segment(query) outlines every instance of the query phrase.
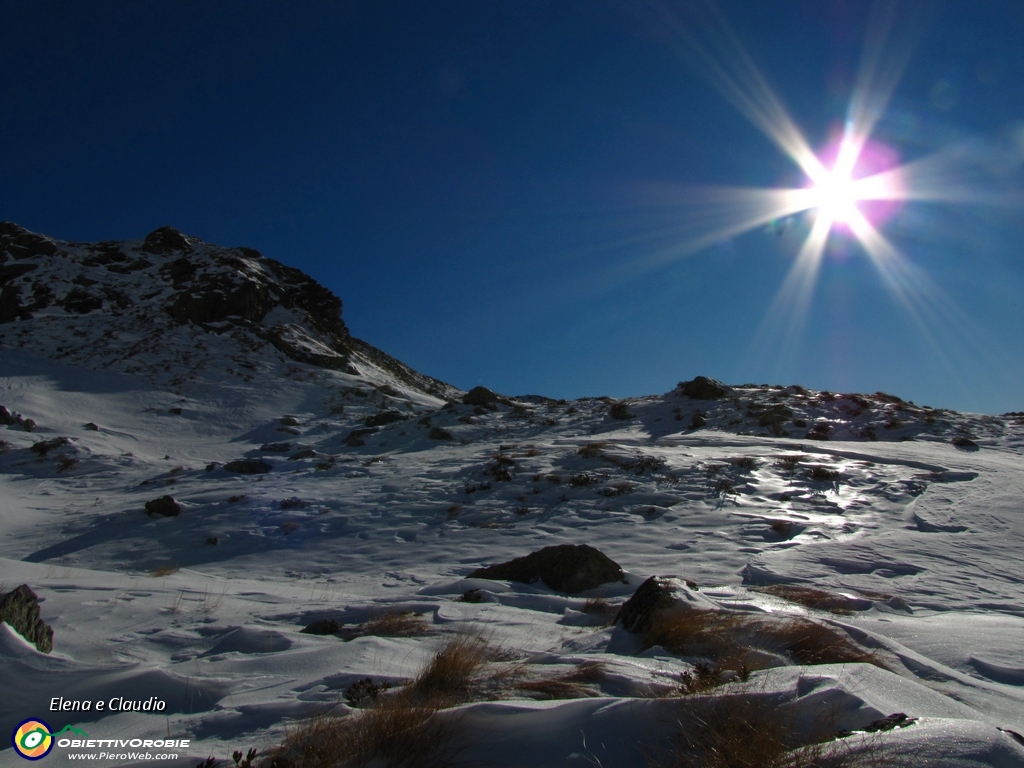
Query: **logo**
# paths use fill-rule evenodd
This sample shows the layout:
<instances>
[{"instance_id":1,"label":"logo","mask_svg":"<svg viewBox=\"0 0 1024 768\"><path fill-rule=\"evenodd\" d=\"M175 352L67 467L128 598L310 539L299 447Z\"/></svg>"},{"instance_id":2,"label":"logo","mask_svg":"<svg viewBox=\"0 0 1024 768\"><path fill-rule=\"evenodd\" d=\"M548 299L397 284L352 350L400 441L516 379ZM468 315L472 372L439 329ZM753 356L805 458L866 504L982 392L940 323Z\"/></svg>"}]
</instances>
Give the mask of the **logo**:
<instances>
[{"instance_id":1,"label":"logo","mask_svg":"<svg viewBox=\"0 0 1024 768\"><path fill-rule=\"evenodd\" d=\"M17 754L28 760L37 760L47 756L54 746L54 737L66 731L71 731L87 737L88 735L79 729L68 725L58 732L52 733L49 726L45 721L35 718L29 718L18 725L12 735L12 744Z\"/></svg>"},{"instance_id":2,"label":"logo","mask_svg":"<svg viewBox=\"0 0 1024 768\"><path fill-rule=\"evenodd\" d=\"M38 760L48 755L54 744L53 735L48 724L44 721L30 717L17 726L12 736L12 743L16 752L22 757L29 760Z\"/></svg>"}]
</instances>

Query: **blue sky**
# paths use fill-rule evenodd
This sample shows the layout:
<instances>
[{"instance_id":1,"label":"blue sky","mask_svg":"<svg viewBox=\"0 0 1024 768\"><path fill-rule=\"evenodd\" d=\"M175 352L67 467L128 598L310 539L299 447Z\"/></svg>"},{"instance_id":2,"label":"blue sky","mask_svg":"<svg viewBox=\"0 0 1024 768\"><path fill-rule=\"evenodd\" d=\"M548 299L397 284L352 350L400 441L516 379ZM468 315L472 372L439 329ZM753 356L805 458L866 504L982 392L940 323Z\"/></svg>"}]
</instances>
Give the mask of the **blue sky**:
<instances>
[{"instance_id":1,"label":"blue sky","mask_svg":"<svg viewBox=\"0 0 1024 768\"><path fill-rule=\"evenodd\" d=\"M574 2L54 2L37 0L0 5L0 218L67 240L136 239L164 223L223 245L246 245L307 272L341 296L350 331L423 371L465 388L480 384L511 394L631 396L664 391L700 373L734 383L794 383L837 391L888 391L922 404L996 413L1024 409L1024 212L1020 203L1024 149L1024 6L1014 1L935 2L900 9L889 44L913 51L873 136L904 163L957 147L945 176L987 201L906 202L878 227L927 284L916 322L854 238L837 231L828 241L802 328L763 324L812 222L810 213L717 239L691 253L683 247L722 223L697 188L711 186L804 187L802 171L727 100L692 51L719 28L692 3ZM719 2L720 13L816 151L843 126L871 16L869 1Z\"/></svg>"}]
</instances>

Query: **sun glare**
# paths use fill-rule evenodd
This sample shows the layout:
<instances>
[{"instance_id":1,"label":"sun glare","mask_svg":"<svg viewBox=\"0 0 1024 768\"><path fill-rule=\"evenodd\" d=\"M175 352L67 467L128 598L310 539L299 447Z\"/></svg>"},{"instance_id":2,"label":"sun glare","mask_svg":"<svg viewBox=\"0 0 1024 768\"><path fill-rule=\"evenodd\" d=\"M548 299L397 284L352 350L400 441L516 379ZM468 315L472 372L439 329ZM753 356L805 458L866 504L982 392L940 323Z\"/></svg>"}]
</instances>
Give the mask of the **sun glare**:
<instances>
[{"instance_id":1,"label":"sun glare","mask_svg":"<svg viewBox=\"0 0 1024 768\"><path fill-rule=\"evenodd\" d=\"M659 232L687 232L669 246L633 263L652 267L702 250L759 227L796 243L794 236L802 236L795 258L754 339L753 349L769 349L768 336L783 335L785 350L794 349L808 314L821 266L830 253L841 259L858 251L849 246L856 244L877 270L883 285L913 320L941 357L938 328L955 333L945 318L953 315L951 300L882 233L907 202L922 201L1010 203L1010 198L971 187L972 154L953 149L903 163L895 148L873 138L911 54L918 25L899 16L895 3L877 3L872 6L861 62L841 129L815 151L718 10L699 4L692 23L666 12L663 19L680 38L682 55L701 71L731 104L797 165L807 180L802 187L688 187L662 195L662 200L678 200L677 227ZM831 234L839 228L845 241L830 249ZM810 231L803 230L800 213L810 213Z\"/></svg>"},{"instance_id":2,"label":"sun glare","mask_svg":"<svg viewBox=\"0 0 1024 768\"><path fill-rule=\"evenodd\" d=\"M819 215L836 224L847 224L857 216L858 212L855 204L858 198L855 184L849 173L841 168L837 167L825 174L815 182L813 187L814 201L814 207L818 209Z\"/></svg>"}]
</instances>

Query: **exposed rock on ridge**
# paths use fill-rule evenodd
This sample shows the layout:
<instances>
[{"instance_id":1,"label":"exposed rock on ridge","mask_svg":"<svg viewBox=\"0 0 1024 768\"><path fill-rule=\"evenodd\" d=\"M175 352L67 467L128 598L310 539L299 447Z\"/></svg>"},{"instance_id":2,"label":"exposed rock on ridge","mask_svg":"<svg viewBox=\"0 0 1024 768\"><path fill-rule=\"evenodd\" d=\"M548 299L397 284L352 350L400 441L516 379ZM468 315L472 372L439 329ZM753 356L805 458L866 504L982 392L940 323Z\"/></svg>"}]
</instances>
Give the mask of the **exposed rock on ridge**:
<instances>
[{"instance_id":1,"label":"exposed rock on ridge","mask_svg":"<svg viewBox=\"0 0 1024 768\"><path fill-rule=\"evenodd\" d=\"M165 225L138 241L110 241L92 244L63 242L35 234L7 221L0 223L0 346L28 347L34 354L158 377L170 370L198 369L232 362L253 371L254 358L265 358L266 352L252 355L268 345L292 361L356 375L365 374L363 362L382 370L402 383L437 397L448 398L461 393L447 384L418 373L375 348L351 336L342 318L342 300L299 270L270 259L249 248L226 248L208 244ZM233 339L236 354L214 354L212 335ZM76 318L81 315L91 316L86 325Z\"/></svg>"}]
</instances>

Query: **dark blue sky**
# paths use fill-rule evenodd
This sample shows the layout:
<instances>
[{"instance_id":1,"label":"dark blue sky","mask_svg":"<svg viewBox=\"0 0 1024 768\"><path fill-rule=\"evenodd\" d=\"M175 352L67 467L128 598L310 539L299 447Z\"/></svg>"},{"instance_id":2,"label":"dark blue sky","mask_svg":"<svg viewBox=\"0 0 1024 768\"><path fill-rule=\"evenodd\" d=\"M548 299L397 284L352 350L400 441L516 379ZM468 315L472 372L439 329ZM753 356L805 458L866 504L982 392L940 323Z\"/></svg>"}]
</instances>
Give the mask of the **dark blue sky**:
<instances>
[{"instance_id":1,"label":"dark blue sky","mask_svg":"<svg viewBox=\"0 0 1024 768\"><path fill-rule=\"evenodd\" d=\"M708 223L702 209L665 203L676 185L803 185L802 174L691 65L686 43L665 21L666 12L701 39L703 22L678 3L573 1L465 2L1 2L0 16L0 218L69 240L134 239L165 223L214 243L249 246L309 273L341 296L351 331L417 368L465 388L481 383L507 393L628 396L664 391L701 373L732 382L795 383L841 391L889 391L922 404L992 412L1024 409L1024 210L1013 200L1024 177L1024 6L1015 0L929 3L901 16L896 33L914 32L917 46L875 136L907 161L959 145L962 180L1005 205L906 203L881 231L945 293L930 298L938 322L917 326L855 243L838 237L827 251L805 329L783 358L757 331L800 246L801 219L778 235L761 226L682 258L657 259ZM731 1L718 7L815 149L841 124L858 69L871 3L837 0Z\"/></svg>"}]
</instances>

